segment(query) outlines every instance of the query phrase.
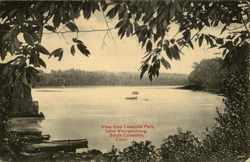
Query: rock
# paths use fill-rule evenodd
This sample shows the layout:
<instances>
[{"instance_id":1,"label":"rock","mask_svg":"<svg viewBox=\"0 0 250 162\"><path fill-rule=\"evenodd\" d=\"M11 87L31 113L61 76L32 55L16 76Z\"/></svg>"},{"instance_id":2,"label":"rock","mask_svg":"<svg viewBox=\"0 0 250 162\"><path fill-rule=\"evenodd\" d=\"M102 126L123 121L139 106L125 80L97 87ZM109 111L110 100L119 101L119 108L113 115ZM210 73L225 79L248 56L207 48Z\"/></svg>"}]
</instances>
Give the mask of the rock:
<instances>
[{"instance_id":1,"label":"rock","mask_svg":"<svg viewBox=\"0 0 250 162\"><path fill-rule=\"evenodd\" d=\"M31 94L31 90L29 86L24 85L20 85L20 86L15 87L15 91L13 93L11 98L10 111L10 117L39 117L44 118L44 114L43 113L39 113L39 106L38 101L33 101ZM19 92L23 90L23 88L26 93L21 93Z\"/></svg>"}]
</instances>

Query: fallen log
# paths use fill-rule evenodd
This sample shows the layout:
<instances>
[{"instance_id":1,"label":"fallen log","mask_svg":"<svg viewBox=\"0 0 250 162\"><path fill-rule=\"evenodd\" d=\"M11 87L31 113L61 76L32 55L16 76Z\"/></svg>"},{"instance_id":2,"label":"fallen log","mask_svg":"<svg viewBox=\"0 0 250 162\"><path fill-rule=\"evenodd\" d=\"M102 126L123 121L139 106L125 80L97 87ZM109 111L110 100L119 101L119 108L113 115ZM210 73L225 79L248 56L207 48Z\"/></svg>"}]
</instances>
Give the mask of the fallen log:
<instances>
[{"instance_id":1,"label":"fallen log","mask_svg":"<svg viewBox=\"0 0 250 162\"><path fill-rule=\"evenodd\" d=\"M49 140L50 139L50 135L37 135L39 136L35 135L24 135L26 136L21 136L20 139L25 142L36 143L40 143L46 140Z\"/></svg>"},{"instance_id":2,"label":"fallen log","mask_svg":"<svg viewBox=\"0 0 250 162\"><path fill-rule=\"evenodd\" d=\"M31 131L15 131L13 132L20 136L32 135L41 136L42 132L40 131L33 130Z\"/></svg>"}]
</instances>

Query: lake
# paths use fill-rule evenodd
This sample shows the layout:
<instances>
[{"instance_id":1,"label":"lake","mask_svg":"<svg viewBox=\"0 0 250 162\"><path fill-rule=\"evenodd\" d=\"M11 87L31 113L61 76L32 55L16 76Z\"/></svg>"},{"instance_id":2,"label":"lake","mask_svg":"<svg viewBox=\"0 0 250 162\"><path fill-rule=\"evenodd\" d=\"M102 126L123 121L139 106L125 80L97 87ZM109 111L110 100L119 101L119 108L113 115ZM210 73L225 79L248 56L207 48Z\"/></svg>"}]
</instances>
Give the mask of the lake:
<instances>
[{"instance_id":1,"label":"lake","mask_svg":"<svg viewBox=\"0 0 250 162\"><path fill-rule=\"evenodd\" d=\"M51 140L62 139L80 139L85 138L89 140L89 149L98 149L102 151L108 151L112 145L122 148L130 145L133 140L143 141L148 140L152 141L154 145L159 146L164 138L176 133L178 126L184 130L190 130L194 134L202 138L206 127L211 128L215 122L214 118L216 115L216 107L223 110L222 97L212 93L178 89L176 87L168 86L134 87L125 87L119 86L115 87L109 86L94 86L92 87L58 88L41 88L32 90L33 99L39 101L40 111L44 113L46 119L38 121L33 119L15 119L18 127L35 128L40 130L45 134L51 135ZM150 126L147 128L137 128L147 131L142 137L126 137L126 141L116 141L116 137L109 137L113 129L105 129L101 127L105 125L108 126L143 126L141 127ZM128 97L134 97L137 95L138 99L128 100L124 98ZM137 92L140 94L132 94L132 92ZM136 128L125 128L135 130Z\"/></svg>"}]
</instances>

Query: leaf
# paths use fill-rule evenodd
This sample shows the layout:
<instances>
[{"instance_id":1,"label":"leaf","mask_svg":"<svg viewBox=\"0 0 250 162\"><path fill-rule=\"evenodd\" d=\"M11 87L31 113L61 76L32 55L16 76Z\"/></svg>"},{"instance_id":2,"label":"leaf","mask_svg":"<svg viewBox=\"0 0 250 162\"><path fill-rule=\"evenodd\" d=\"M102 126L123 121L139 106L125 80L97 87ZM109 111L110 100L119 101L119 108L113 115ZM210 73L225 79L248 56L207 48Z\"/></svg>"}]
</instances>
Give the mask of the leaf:
<instances>
[{"instance_id":1,"label":"leaf","mask_svg":"<svg viewBox=\"0 0 250 162\"><path fill-rule=\"evenodd\" d=\"M24 32L23 36L25 41L30 45L32 45L33 47L34 43L34 39L31 35L26 32Z\"/></svg>"},{"instance_id":2,"label":"leaf","mask_svg":"<svg viewBox=\"0 0 250 162\"><path fill-rule=\"evenodd\" d=\"M179 50L177 46L178 45L174 45L174 46L170 48L170 52L174 59L179 60L180 60Z\"/></svg>"},{"instance_id":3,"label":"leaf","mask_svg":"<svg viewBox=\"0 0 250 162\"><path fill-rule=\"evenodd\" d=\"M12 42L10 46L10 53L13 54L15 53L15 46L13 42Z\"/></svg>"},{"instance_id":4,"label":"leaf","mask_svg":"<svg viewBox=\"0 0 250 162\"><path fill-rule=\"evenodd\" d=\"M214 7L209 13L209 15L207 15L211 18L214 18L215 14L215 10L216 11Z\"/></svg>"},{"instance_id":5,"label":"leaf","mask_svg":"<svg viewBox=\"0 0 250 162\"><path fill-rule=\"evenodd\" d=\"M2 60L2 62L5 58L7 54L5 53L7 52L0 52L0 56Z\"/></svg>"},{"instance_id":6,"label":"leaf","mask_svg":"<svg viewBox=\"0 0 250 162\"><path fill-rule=\"evenodd\" d=\"M237 45L238 42L240 37L238 37L234 40L234 44Z\"/></svg>"},{"instance_id":7,"label":"leaf","mask_svg":"<svg viewBox=\"0 0 250 162\"><path fill-rule=\"evenodd\" d=\"M59 62L62 58L63 51L62 48L57 48L59 49L54 50L49 57L50 59L51 56L58 57L59 57Z\"/></svg>"},{"instance_id":8,"label":"leaf","mask_svg":"<svg viewBox=\"0 0 250 162\"><path fill-rule=\"evenodd\" d=\"M126 36L129 37L129 35L133 33L133 27L131 23L129 23L129 24L126 31Z\"/></svg>"},{"instance_id":9,"label":"leaf","mask_svg":"<svg viewBox=\"0 0 250 162\"><path fill-rule=\"evenodd\" d=\"M61 60L63 56L63 49L59 54L58 58L59 56L58 61L62 61Z\"/></svg>"},{"instance_id":10,"label":"leaf","mask_svg":"<svg viewBox=\"0 0 250 162\"><path fill-rule=\"evenodd\" d=\"M138 33L140 31L140 27L137 22L134 22L134 25L135 33Z\"/></svg>"},{"instance_id":11,"label":"leaf","mask_svg":"<svg viewBox=\"0 0 250 162\"><path fill-rule=\"evenodd\" d=\"M222 56L225 56L227 52L227 49L224 49L223 52Z\"/></svg>"},{"instance_id":12,"label":"leaf","mask_svg":"<svg viewBox=\"0 0 250 162\"><path fill-rule=\"evenodd\" d=\"M38 63L45 68L46 68L46 65L44 61L40 58L38 58Z\"/></svg>"},{"instance_id":13,"label":"leaf","mask_svg":"<svg viewBox=\"0 0 250 162\"><path fill-rule=\"evenodd\" d=\"M218 38L216 41L217 44L223 44L224 42L222 38Z\"/></svg>"},{"instance_id":14,"label":"leaf","mask_svg":"<svg viewBox=\"0 0 250 162\"><path fill-rule=\"evenodd\" d=\"M171 53L170 48L166 46L165 50L166 54L171 61L172 59L172 57Z\"/></svg>"},{"instance_id":15,"label":"leaf","mask_svg":"<svg viewBox=\"0 0 250 162\"><path fill-rule=\"evenodd\" d=\"M72 42L79 43L84 43L82 41L75 38L71 39L74 41Z\"/></svg>"},{"instance_id":16,"label":"leaf","mask_svg":"<svg viewBox=\"0 0 250 162\"><path fill-rule=\"evenodd\" d=\"M123 21L120 21L120 22L116 24L115 28L118 28L122 26L123 25Z\"/></svg>"},{"instance_id":17,"label":"leaf","mask_svg":"<svg viewBox=\"0 0 250 162\"><path fill-rule=\"evenodd\" d=\"M229 41L225 43L226 48L229 50L231 50L234 46L232 41Z\"/></svg>"},{"instance_id":18,"label":"leaf","mask_svg":"<svg viewBox=\"0 0 250 162\"><path fill-rule=\"evenodd\" d=\"M221 31L220 35L221 34L226 30L227 25L225 25Z\"/></svg>"},{"instance_id":19,"label":"leaf","mask_svg":"<svg viewBox=\"0 0 250 162\"><path fill-rule=\"evenodd\" d=\"M0 17L2 17L6 11L1 11L0 13Z\"/></svg>"},{"instance_id":20,"label":"leaf","mask_svg":"<svg viewBox=\"0 0 250 162\"><path fill-rule=\"evenodd\" d=\"M107 14L105 15L108 17L111 19L111 18L115 17L115 16L117 13L120 7L120 6L118 3L116 6L109 10Z\"/></svg>"},{"instance_id":21,"label":"leaf","mask_svg":"<svg viewBox=\"0 0 250 162\"><path fill-rule=\"evenodd\" d=\"M68 22L66 25L70 30L74 32L79 31L77 25L76 24L72 22Z\"/></svg>"},{"instance_id":22,"label":"leaf","mask_svg":"<svg viewBox=\"0 0 250 162\"><path fill-rule=\"evenodd\" d=\"M49 14L53 14L53 12L55 8L55 3L52 3L49 8Z\"/></svg>"},{"instance_id":23,"label":"leaf","mask_svg":"<svg viewBox=\"0 0 250 162\"><path fill-rule=\"evenodd\" d=\"M148 70L148 66L150 65L147 64L143 64L141 67L140 80L143 78L144 73Z\"/></svg>"},{"instance_id":24,"label":"leaf","mask_svg":"<svg viewBox=\"0 0 250 162\"><path fill-rule=\"evenodd\" d=\"M201 47L203 40L203 36L204 35L200 36L198 42L199 40L198 44L199 42L199 47Z\"/></svg>"},{"instance_id":25,"label":"leaf","mask_svg":"<svg viewBox=\"0 0 250 162\"><path fill-rule=\"evenodd\" d=\"M47 25L43 27L50 31L56 32L56 30L53 26Z\"/></svg>"},{"instance_id":26,"label":"leaf","mask_svg":"<svg viewBox=\"0 0 250 162\"><path fill-rule=\"evenodd\" d=\"M74 56L75 52L75 48L74 45L72 45L70 50L72 55Z\"/></svg>"},{"instance_id":27,"label":"leaf","mask_svg":"<svg viewBox=\"0 0 250 162\"><path fill-rule=\"evenodd\" d=\"M191 48L194 49L194 47L191 40L188 41L188 42Z\"/></svg>"},{"instance_id":28,"label":"leaf","mask_svg":"<svg viewBox=\"0 0 250 162\"><path fill-rule=\"evenodd\" d=\"M175 0L174 2L175 6L178 11L182 11L182 9L179 3L179 1Z\"/></svg>"},{"instance_id":29,"label":"leaf","mask_svg":"<svg viewBox=\"0 0 250 162\"><path fill-rule=\"evenodd\" d=\"M210 27L209 21L206 19L204 21L205 25Z\"/></svg>"},{"instance_id":30,"label":"leaf","mask_svg":"<svg viewBox=\"0 0 250 162\"><path fill-rule=\"evenodd\" d=\"M205 35L205 39L208 45L209 45L209 41L210 37L207 35Z\"/></svg>"},{"instance_id":31,"label":"leaf","mask_svg":"<svg viewBox=\"0 0 250 162\"><path fill-rule=\"evenodd\" d=\"M171 69L171 65L163 58L162 57L161 62L166 69Z\"/></svg>"},{"instance_id":32,"label":"leaf","mask_svg":"<svg viewBox=\"0 0 250 162\"><path fill-rule=\"evenodd\" d=\"M213 26L213 27L217 27L219 23L219 21L215 21L214 25Z\"/></svg>"},{"instance_id":33,"label":"leaf","mask_svg":"<svg viewBox=\"0 0 250 162\"><path fill-rule=\"evenodd\" d=\"M153 80L152 75L150 72L149 77L150 81L152 81Z\"/></svg>"},{"instance_id":34,"label":"leaf","mask_svg":"<svg viewBox=\"0 0 250 162\"><path fill-rule=\"evenodd\" d=\"M50 54L46 48L39 44L36 44L36 47L38 51L46 55L50 55Z\"/></svg>"},{"instance_id":35,"label":"leaf","mask_svg":"<svg viewBox=\"0 0 250 162\"><path fill-rule=\"evenodd\" d=\"M175 39L172 39L170 41L173 45L175 41Z\"/></svg>"},{"instance_id":36,"label":"leaf","mask_svg":"<svg viewBox=\"0 0 250 162\"><path fill-rule=\"evenodd\" d=\"M186 30L183 34L184 39L187 41L190 39L191 35L191 34L190 30Z\"/></svg>"},{"instance_id":37,"label":"leaf","mask_svg":"<svg viewBox=\"0 0 250 162\"><path fill-rule=\"evenodd\" d=\"M24 69L22 76L22 83L26 85L29 85L26 77L26 69Z\"/></svg>"},{"instance_id":38,"label":"leaf","mask_svg":"<svg viewBox=\"0 0 250 162\"><path fill-rule=\"evenodd\" d=\"M12 33L13 32L9 31L2 37L3 42L4 41L11 37Z\"/></svg>"},{"instance_id":39,"label":"leaf","mask_svg":"<svg viewBox=\"0 0 250 162\"><path fill-rule=\"evenodd\" d=\"M53 24L55 28L58 28L60 25L60 18L59 14L55 14L53 20Z\"/></svg>"},{"instance_id":40,"label":"leaf","mask_svg":"<svg viewBox=\"0 0 250 162\"><path fill-rule=\"evenodd\" d=\"M169 18L172 19L175 14L175 8L173 7L170 8L170 13Z\"/></svg>"},{"instance_id":41,"label":"leaf","mask_svg":"<svg viewBox=\"0 0 250 162\"><path fill-rule=\"evenodd\" d=\"M80 43L78 43L77 46L81 53L88 57L90 53L89 50L87 50L86 46Z\"/></svg>"},{"instance_id":42,"label":"leaf","mask_svg":"<svg viewBox=\"0 0 250 162\"><path fill-rule=\"evenodd\" d=\"M147 53L148 52L152 50L152 43L149 39L146 46Z\"/></svg>"},{"instance_id":43,"label":"leaf","mask_svg":"<svg viewBox=\"0 0 250 162\"><path fill-rule=\"evenodd\" d=\"M16 37L13 39L15 47L18 49L20 48L21 44L17 38Z\"/></svg>"},{"instance_id":44,"label":"leaf","mask_svg":"<svg viewBox=\"0 0 250 162\"><path fill-rule=\"evenodd\" d=\"M145 60L144 62L146 63L151 59L152 55L149 55Z\"/></svg>"}]
</instances>

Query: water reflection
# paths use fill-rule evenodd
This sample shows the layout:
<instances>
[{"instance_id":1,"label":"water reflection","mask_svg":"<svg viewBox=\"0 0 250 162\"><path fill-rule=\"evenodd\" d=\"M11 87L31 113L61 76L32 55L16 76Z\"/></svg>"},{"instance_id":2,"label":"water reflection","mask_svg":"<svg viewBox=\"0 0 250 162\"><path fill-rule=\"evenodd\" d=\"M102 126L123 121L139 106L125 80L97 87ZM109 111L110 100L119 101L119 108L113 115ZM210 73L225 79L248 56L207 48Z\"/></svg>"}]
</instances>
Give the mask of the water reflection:
<instances>
[{"instance_id":1,"label":"water reflection","mask_svg":"<svg viewBox=\"0 0 250 162\"><path fill-rule=\"evenodd\" d=\"M13 131L20 132L41 132L42 130L41 123L44 119L43 118L31 117L23 117L21 118L11 118L10 120Z\"/></svg>"}]
</instances>

